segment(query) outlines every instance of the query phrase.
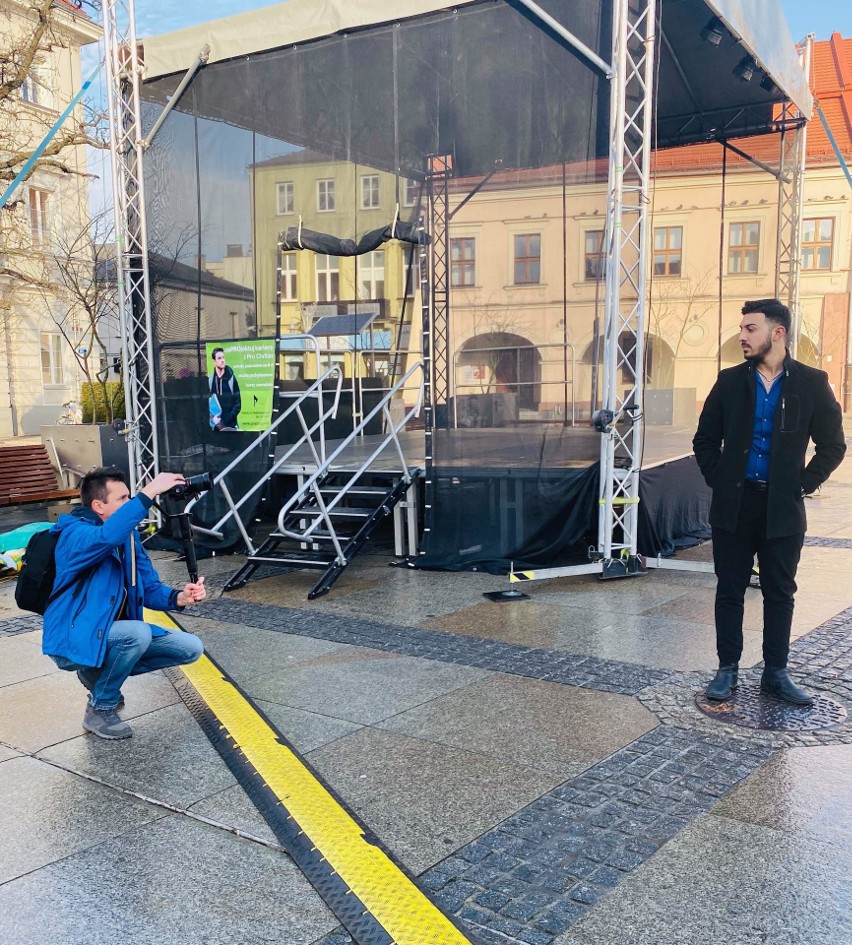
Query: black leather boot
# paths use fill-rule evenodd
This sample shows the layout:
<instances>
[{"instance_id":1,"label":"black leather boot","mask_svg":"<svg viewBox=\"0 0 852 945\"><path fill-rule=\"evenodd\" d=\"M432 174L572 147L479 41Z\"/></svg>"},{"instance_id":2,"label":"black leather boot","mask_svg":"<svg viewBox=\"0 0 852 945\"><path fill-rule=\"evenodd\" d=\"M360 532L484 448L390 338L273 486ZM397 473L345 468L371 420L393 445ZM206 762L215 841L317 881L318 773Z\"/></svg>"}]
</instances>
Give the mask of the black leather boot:
<instances>
[{"instance_id":1,"label":"black leather boot","mask_svg":"<svg viewBox=\"0 0 852 945\"><path fill-rule=\"evenodd\" d=\"M815 703L813 696L808 692L794 683L785 668L779 669L766 667L762 674L760 687L763 692L789 703L804 706L811 706Z\"/></svg>"},{"instance_id":2,"label":"black leather boot","mask_svg":"<svg viewBox=\"0 0 852 945\"><path fill-rule=\"evenodd\" d=\"M707 698L717 701L724 701L730 698L734 689L736 689L738 680L738 664L719 665L720 666L714 678L708 686L706 690L706 694Z\"/></svg>"}]
</instances>

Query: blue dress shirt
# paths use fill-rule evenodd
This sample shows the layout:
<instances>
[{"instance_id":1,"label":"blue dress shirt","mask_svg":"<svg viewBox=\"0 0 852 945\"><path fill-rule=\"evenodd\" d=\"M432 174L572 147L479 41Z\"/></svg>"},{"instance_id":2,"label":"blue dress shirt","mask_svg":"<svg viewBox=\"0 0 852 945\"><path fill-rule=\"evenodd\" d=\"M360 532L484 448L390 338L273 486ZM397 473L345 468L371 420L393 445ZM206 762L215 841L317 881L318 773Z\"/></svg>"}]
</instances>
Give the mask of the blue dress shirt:
<instances>
[{"instance_id":1,"label":"blue dress shirt","mask_svg":"<svg viewBox=\"0 0 852 945\"><path fill-rule=\"evenodd\" d=\"M767 482L769 477L769 465L774 416L781 395L783 372L776 377L767 391L761 377L756 377L756 398L752 442L746 469L746 479L754 481Z\"/></svg>"}]
</instances>

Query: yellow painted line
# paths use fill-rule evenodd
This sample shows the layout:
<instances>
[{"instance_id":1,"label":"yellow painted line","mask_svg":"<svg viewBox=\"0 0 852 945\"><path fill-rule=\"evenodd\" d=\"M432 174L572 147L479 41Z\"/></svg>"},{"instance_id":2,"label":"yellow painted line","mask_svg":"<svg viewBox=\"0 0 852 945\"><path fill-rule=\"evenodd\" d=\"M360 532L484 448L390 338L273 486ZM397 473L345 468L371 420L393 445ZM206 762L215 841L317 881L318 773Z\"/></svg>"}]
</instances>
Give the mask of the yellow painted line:
<instances>
[{"instance_id":1,"label":"yellow painted line","mask_svg":"<svg viewBox=\"0 0 852 945\"><path fill-rule=\"evenodd\" d=\"M222 676L221 671L204 655L197 662L180 668L245 757L253 766L330 867L359 899L397 945L470 945L469 941L415 885L384 851L365 840L362 827L358 824L288 746L280 742L277 735L242 694ZM181 629L167 614L146 611L146 620L166 628Z\"/></svg>"}]
</instances>

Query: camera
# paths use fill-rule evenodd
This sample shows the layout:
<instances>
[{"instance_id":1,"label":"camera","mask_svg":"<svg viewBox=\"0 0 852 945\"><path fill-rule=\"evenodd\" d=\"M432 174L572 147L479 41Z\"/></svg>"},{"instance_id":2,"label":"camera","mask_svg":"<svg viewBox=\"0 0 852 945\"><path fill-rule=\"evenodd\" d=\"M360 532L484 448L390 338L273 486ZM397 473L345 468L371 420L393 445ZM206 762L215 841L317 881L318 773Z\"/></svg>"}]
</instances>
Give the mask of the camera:
<instances>
[{"instance_id":1,"label":"camera","mask_svg":"<svg viewBox=\"0 0 852 945\"><path fill-rule=\"evenodd\" d=\"M213 475L209 472L204 472L196 475L185 477L185 482L175 486L171 489L167 491L166 495L173 499L190 499L198 497L204 492L211 490L214 486Z\"/></svg>"}]
</instances>

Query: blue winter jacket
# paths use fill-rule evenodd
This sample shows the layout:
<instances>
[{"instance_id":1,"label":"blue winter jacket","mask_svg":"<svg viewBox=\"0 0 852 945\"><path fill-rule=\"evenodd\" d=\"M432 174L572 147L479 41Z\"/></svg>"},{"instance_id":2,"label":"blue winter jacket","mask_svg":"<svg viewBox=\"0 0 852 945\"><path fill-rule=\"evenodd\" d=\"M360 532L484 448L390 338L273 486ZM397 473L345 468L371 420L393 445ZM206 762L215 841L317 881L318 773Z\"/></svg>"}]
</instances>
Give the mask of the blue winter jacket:
<instances>
[{"instance_id":1,"label":"blue winter jacket","mask_svg":"<svg viewBox=\"0 0 852 945\"><path fill-rule=\"evenodd\" d=\"M50 656L60 656L80 665L97 667L103 664L108 634L121 609L126 593L127 601L126 619L143 620L143 607L159 610L176 609L178 592L163 584L159 579L142 545L136 527L145 517L152 503L147 496L140 494L125 503L104 522L90 509L78 505L71 514L61 515L50 531L60 533L55 552L56 570L54 592L67 585L68 589L50 603L44 615L43 653ZM166 631L152 627L154 635L163 635ZM85 576L79 581L74 579L85 572Z\"/></svg>"}]
</instances>

